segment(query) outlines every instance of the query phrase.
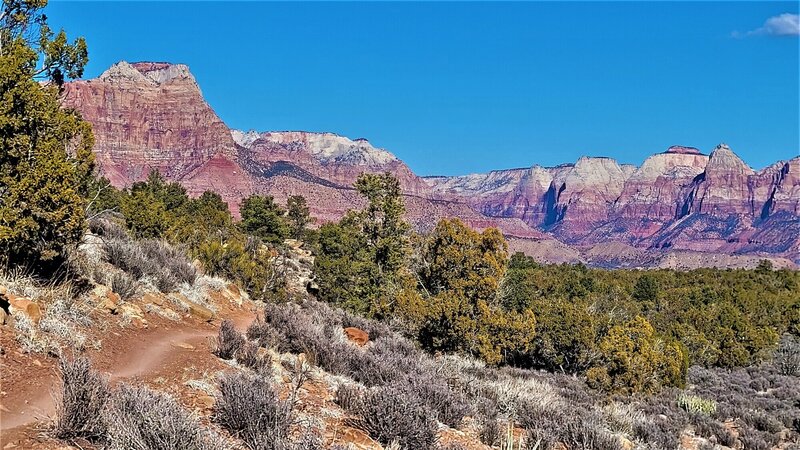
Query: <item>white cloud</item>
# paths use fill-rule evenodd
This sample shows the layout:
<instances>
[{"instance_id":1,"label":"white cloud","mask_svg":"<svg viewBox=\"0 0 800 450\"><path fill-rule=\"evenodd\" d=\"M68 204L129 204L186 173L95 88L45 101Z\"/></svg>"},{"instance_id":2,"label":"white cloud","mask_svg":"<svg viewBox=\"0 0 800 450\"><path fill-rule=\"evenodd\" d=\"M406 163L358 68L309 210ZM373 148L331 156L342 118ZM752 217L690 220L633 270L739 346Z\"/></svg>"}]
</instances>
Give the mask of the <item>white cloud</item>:
<instances>
[{"instance_id":1,"label":"white cloud","mask_svg":"<svg viewBox=\"0 0 800 450\"><path fill-rule=\"evenodd\" d=\"M800 18L797 14L786 13L768 18L765 22L763 26L743 34L738 32L732 33L736 37L760 35L779 36L800 36Z\"/></svg>"}]
</instances>

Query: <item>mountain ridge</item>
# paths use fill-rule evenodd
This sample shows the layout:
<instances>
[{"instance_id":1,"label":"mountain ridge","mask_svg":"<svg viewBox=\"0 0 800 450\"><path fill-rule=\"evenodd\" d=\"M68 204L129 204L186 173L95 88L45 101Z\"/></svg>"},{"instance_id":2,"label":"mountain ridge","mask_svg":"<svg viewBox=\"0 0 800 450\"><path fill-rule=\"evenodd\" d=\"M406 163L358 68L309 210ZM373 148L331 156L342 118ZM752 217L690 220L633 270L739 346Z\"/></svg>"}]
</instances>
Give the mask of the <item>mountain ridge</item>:
<instances>
[{"instance_id":1,"label":"mountain ridge","mask_svg":"<svg viewBox=\"0 0 800 450\"><path fill-rule=\"evenodd\" d=\"M79 110L95 129L97 162L101 172L120 188L142 179L153 169L184 185L193 196L211 188L220 193L236 215L241 199L253 193L273 195L279 202L297 193L307 197L313 214L325 221L338 219L346 210L359 207L363 201L350 187L361 172L390 172L398 178L407 203L409 220L420 230L430 229L439 218L456 216L475 228L497 227L510 236L541 241L554 240L584 249L609 241L649 250L742 253L800 261L800 237L790 235L800 225L800 157L778 162L756 172L723 143L706 155L694 147L674 145L645 159L641 165L622 164L610 157L583 156L574 162L546 168L538 165L457 176L419 176L389 150L375 147L365 138L352 139L332 132L233 130L226 125L204 99L200 88L187 66L165 63L117 63L97 78L66 83L63 96L64 105Z\"/></svg>"}]
</instances>

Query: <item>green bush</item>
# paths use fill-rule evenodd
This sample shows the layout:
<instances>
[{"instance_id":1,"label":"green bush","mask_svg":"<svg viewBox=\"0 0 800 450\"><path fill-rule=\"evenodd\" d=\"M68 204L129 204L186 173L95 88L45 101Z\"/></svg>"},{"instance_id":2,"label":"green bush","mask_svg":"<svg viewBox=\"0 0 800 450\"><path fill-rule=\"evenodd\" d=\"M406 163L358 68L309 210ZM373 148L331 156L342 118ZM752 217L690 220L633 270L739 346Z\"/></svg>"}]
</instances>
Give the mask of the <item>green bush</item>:
<instances>
[{"instance_id":1,"label":"green bush","mask_svg":"<svg viewBox=\"0 0 800 450\"><path fill-rule=\"evenodd\" d=\"M287 218L290 236L295 239L305 239L306 237L307 225L312 222L312 220L309 214L309 209L305 198L300 195L289 196L287 200Z\"/></svg>"},{"instance_id":2,"label":"green bush","mask_svg":"<svg viewBox=\"0 0 800 450\"><path fill-rule=\"evenodd\" d=\"M213 240L203 241L194 253L208 273L235 281L255 300L270 301L284 301L285 292L282 278L275 268L271 260L273 256L269 247L252 238L243 241L241 237L237 237L224 242Z\"/></svg>"},{"instance_id":3,"label":"green bush","mask_svg":"<svg viewBox=\"0 0 800 450\"><path fill-rule=\"evenodd\" d=\"M589 381L597 388L615 392L656 392L664 386L684 386L688 365L686 354L682 347L676 342L667 341L656 335L655 331L645 318L638 316L626 323L613 326L599 344L600 358L598 362L590 373Z\"/></svg>"}]
</instances>

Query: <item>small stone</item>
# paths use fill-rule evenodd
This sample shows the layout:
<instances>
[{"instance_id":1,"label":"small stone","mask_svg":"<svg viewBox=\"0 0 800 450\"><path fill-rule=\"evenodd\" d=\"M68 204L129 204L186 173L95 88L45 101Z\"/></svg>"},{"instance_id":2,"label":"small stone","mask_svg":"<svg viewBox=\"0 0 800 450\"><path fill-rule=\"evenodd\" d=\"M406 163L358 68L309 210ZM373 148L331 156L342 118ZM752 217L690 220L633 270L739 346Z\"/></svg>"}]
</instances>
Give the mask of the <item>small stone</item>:
<instances>
[{"instance_id":1,"label":"small stone","mask_svg":"<svg viewBox=\"0 0 800 450\"><path fill-rule=\"evenodd\" d=\"M117 312L117 304L116 304L111 300L107 298L103 298L105 299L102 299L99 306L103 309L111 313L112 314L116 314Z\"/></svg>"},{"instance_id":2,"label":"small stone","mask_svg":"<svg viewBox=\"0 0 800 450\"><path fill-rule=\"evenodd\" d=\"M140 329L144 329L148 328L149 325L146 319L136 316L131 318L131 323L135 328Z\"/></svg>"},{"instance_id":3,"label":"small stone","mask_svg":"<svg viewBox=\"0 0 800 450\"><path fill-rule=\"evenodd\" d=\"M189 350L193 350L196 348L192 345L187 343L180 342L182 343L173 343L171 344L175 347L186 349Z\"/></svg>"},{"instance_id":4,"label":"small stone","mask_svg":"<svg viewBox=\"0 0 800 450\"><path fill-rule=\"evenodd\" d=\"M142 317L143 313L142 309L137 305L132 303L124 303L118 307L118 310L124 315L135 317Z\"/></svg>"},{"instance_id":5,"label":"small stone","mask_svg":"<svg viewBox=\"0 0 800 450\"><path fill-rule=\"evenodd\" d=\"M211 396L204 394L202 394L197 397L196 401L197 405L204 409L212 409L215 403L215 399Z\"/></svg>"},{"instance_id":6,"label":"small stone","mask_svg":"<svg viewBox=\"0 0 800 450\"><path fill-rule=\"evenodd\" d=\"M624 437L621 438L622 442L622 446L623 450L633 450L635 446L634 445L630 440Z\"/></svg>"},{"instance_id":7,"label":"small stone","mask_svg":"<svg viewBox=\"0 0 800 450\"><path fill-rule=\"evenodd\" d=\"M122 300L120 295L110 290L108 290L106 296L106 297L112 304L116 305L120 304Z\"/></svg>"}]
</instances>

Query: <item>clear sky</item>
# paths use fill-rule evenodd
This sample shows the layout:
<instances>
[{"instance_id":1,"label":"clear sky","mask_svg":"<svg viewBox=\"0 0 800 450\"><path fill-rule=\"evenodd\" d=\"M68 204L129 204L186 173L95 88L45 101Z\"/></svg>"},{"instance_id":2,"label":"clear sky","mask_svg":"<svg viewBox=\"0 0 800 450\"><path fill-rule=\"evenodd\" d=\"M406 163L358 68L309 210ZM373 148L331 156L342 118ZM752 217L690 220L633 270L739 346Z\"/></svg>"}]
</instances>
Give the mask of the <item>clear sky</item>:
<instances>
[{"instance_id":1,"label":"clear sky","mask_svg":"<svg viewBox=\"0 0 800 450\"><path fill-rule=\"evenodd\" d=\"M674 144L696 146L706 153L723 141L755 168L800 154L798 2L770 2L466 3L71 2L55 1L46 9L51 24L87 38L91 59L85 77L95 77L116 61L167 61L189 65L209 103L229 126L238 129L331 131L353 138L364 137L396 154L420 175L472 173L494 169L574 162L580 155L611 156L622 162L640 164L645 157Z\"/></svg>"}]
</instances>

